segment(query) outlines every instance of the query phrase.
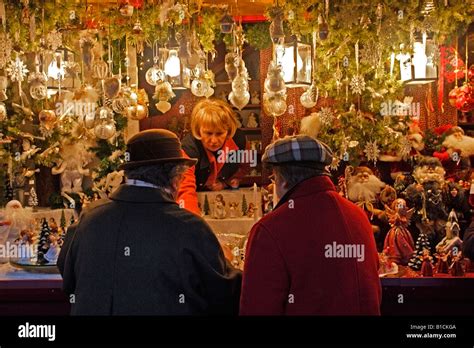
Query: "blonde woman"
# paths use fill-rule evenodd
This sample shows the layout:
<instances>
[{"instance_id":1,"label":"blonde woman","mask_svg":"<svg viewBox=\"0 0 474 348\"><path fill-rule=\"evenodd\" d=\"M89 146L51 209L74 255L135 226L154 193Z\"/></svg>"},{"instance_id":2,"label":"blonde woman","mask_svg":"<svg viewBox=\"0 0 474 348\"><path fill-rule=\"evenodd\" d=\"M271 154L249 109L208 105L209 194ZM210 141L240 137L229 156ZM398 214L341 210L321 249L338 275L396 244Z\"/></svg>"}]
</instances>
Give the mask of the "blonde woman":
<instances>
[{"instance_id":1,"label":"blonde woman","mask_svg":"<svg viewBox=\"0 0 474 348\"><path fill-rule=\"evenodd\" d=\"M184 204L184 208L199 214L196 191L210 190L217 191L230 187L237 188L249 165L245 163L229 163L221 153L246 149L246 142L244 134L238 128L236 114L226 102L218 99L203 99L196 104L191 115L191 133L184 137L182 141L182 147L188 157L198 159L197 164L187 170L179 192L178 201Z\"/></svg>"}]
</instances>

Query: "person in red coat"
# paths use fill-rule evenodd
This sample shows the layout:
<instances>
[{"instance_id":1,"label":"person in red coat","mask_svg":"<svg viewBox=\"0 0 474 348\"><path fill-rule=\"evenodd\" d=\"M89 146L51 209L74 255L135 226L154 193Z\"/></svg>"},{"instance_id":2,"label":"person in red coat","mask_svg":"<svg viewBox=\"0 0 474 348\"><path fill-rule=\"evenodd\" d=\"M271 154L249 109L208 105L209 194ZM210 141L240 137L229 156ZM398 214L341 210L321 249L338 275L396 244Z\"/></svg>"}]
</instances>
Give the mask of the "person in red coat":
<instances>
[{"instance_id":1,"label":"person in red coat","mask_svg":"<svg viewBox=\"0 0 474 348\"><path fill-rule=\"evenodd\" d=\"M378 274L378 256L370 222L363 210L338 194L325 168L332 162L332 154L328 147L314 138L304 135L283 138L268 146L262 158L263 163L272 167L279 202L273 211L256 223L250 232L246 254L240 303L240 315L380 315L381 286Z\"/></svg>"}]
</instances>

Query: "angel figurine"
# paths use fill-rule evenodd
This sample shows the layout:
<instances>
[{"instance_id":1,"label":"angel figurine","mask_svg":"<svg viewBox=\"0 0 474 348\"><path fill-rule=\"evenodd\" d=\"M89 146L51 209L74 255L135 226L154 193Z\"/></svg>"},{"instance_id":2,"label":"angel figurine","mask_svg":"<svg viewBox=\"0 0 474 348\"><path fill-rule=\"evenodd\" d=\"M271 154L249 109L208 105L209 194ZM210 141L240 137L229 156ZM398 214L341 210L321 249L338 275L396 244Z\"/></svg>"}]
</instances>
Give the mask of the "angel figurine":
<instances>
[{"instance_id":1,"label":"angel figurine","mask_svg":"<svg viewBox=\"0 0 474 348\"><path fill-rule=\"evenodd\" d=\"M436 251L439 253L449 253L451 250L456 252L461 250L463 241L459 237L460 228L457 219L452 218L451 214L447 221L445 227L446 232L446 236L436 245Z\"/></svg>"},{"instance_id":2,"label":"angel figurine","mask_svg":"<svg viewBox=\"0 0 474 348\"><path fill-rule=\"evenodd\" d=\"M388 257L398 264L407 265L414 251L414 242L410 232L407 228L410 222L411 216L413 215L414 209L407 209L407 205L405 199L398 198L392 202L391 208L385 205L386 214L389 220L391 228L385 238L384 245L384 250Z\"/></svg>"},{"instance_id":3,"label":"angel figurine","mask_svg":"<svg viewBox=\"0 0 474 348\"><path fill-rule=\"evenodd\" d=\"M223 219L225 218L227 213L225 207L225 202L222 194L217 194L214 203L214 212L213 217L216 219Z\"/></svg>"},{"instance_id":4,"label":"angel figurine","mask_svg":"<svg viewBox=\"0 0 474 348\"><path fill-rule=\"evenodd\" d=\"M91 175L89 169L85 168L90 160L90 154L87 153L86 146L79 142L72 142L64 141L61 147L60 153L61 159L57 165L58 166L52 168L52 174L54 175L61 174L61 193L71 192L80 193L82 192L82 187L83 177Z\"/></svg>"},{"instance_id":5,"label":"angel figurine","mask_svg":"<svg viewBox=\"0 0 474 348\"><path fill-rule=\"evenodd\" d=\"M229 205L229 217L232 218L237 218L238 216L238 207L239 203L235 202L231 202Z\"/></svg>"}]
</instances>

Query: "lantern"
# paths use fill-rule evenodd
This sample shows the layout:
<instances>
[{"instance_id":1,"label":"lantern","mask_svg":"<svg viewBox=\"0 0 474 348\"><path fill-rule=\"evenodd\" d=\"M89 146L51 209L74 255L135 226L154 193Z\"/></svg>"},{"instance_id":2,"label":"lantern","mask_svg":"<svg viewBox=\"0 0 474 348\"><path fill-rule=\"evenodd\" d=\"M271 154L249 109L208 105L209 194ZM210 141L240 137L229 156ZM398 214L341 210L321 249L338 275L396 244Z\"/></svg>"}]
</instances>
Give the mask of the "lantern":
<instances>
[{"instance_id":1,"label":"lantern","mask_svg":"<svg viewBox=\"0 0 474 348\"><path fill-rule=\"evenodd\" d=\"M423 84L432 83L437 80L437 68L434 62L434 58L436 51L437 47L431 39L428 40L426 33L423 33L421 41L419 38L415 43L414 41L413 50L414 52L412 60L412 78L404 82L407 84Z\"/></svg>"},{"instance_id":2,"label":"lantern","mask_svg":"<svg viewBox=\"0 0 474 348\"><path fill-rule=\"evenodd\" d=\"M302 87L311 85L312 79L312 46L301 42L294 37L293 37L281 45L277 45L276 50L277 60L278 64L282 66L284 81L288 87Z\"/></svg>"}]
</instances>

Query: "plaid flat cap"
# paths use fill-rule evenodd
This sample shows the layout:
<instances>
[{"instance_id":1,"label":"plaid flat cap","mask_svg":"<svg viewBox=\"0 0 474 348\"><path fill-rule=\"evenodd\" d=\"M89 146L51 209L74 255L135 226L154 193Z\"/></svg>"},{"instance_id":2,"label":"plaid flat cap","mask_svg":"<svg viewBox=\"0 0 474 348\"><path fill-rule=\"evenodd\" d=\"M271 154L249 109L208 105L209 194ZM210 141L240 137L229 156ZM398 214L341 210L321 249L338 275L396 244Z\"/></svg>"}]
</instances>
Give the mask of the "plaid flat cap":
<instances>
[{"instance_id":1,"label":"plaid flat cap","mask_svg":"<svg viewBox=\"0 0 474 348\"><path fill-rule=\"evenodd\" d=\"M333 156L331 151L327 145L307 135L295 135L282 138L267 146L262 157L262 162L274 165L288 164L314 167L319 168L323 168L331 164L333 159Z\"/></svg>"}]
</instances>

